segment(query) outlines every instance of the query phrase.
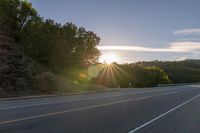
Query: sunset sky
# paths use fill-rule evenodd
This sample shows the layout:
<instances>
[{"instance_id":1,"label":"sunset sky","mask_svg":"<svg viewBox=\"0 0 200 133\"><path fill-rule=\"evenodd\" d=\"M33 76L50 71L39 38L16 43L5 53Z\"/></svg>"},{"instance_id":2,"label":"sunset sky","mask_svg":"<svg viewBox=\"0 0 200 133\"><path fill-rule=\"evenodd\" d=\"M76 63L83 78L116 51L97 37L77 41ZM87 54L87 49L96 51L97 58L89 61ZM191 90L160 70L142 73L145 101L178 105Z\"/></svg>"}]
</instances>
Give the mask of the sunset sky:
<instances>
[{"instance_id":1,"label":"sunset sky","mask_svg":"<svg viewBox=\"0 0 200 133\"><path fill-rule=\"evenodd\" d=\"M157 60L174 60L195 59L200 58L200 0L30 0L35 8L37 9L39 14L45 18L50 18L55 20L55 21L63 24L67 22L72 22L78 26L82 26L96 33L101 38L101 42L99 48L102 52L101 60L102 62L107 55L112 55L113 60L120 63L125 62L132 62L146 60L144 61Z\"/></svg>"}]
</instances>

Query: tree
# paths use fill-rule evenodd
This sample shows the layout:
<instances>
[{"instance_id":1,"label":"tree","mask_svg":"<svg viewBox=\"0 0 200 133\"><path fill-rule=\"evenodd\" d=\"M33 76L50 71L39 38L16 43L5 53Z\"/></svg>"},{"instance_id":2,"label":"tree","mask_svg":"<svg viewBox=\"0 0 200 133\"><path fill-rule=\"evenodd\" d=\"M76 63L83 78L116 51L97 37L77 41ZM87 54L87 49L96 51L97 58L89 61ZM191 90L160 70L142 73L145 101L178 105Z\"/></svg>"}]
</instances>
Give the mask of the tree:
<instances>
[{"instance_id":1,"label":"tree","mask_svg":"<svg viewBox=\"0 0 200 133\"><path fill-rule=\"evenodd\" d=\"M37 11L33 8L32 7L31 3L25 0L1 0L0 3L0 25L4 27L3 29L5 33L6 33L11 36L15 38L15 39L17 42L20 38L19 34L20 30L27 26L26 25L36 17L37 17Z\"/></svg>"},{"instance_id":2,"label":"tree","mask_svg":"<svg viewBox=\"0 0 200 133\"><path fill-rule=\"evenodd\" d=\"M142 62L138 62L131 65L142 65L146 67L148 67L155 66L160 68L165 71L169 78L172 83L191 83L200 82L200 60L195 59L197 60L187 59L189 60L181 61L158 61Z\"/></svg>"},{"instance_id":3,"label":"tree","mask_svg":"<svg viewBox=\"0 0 200 133\"><path fill-rule=\"evenodd\" d=\"M69 68L73 63L73 66L79 66L92 64L96 63L100 54L99 50L95 47L100 43L100 38L94 33L90 31L86 31L83 27L79 28L75 25L71 23L67 23L61 27L61 24L56 23L50 19L44 21L43 19L37 19L26 28L21 31L23 38L20 43L22 44L26 55L30 56L40 63L45 65L55 71L60 71Z\"/></svg>"},{"instance_id":4,"label":"tree","mask_svg":"<svg viewBox=\"0 0 200 133\"><path fill-rule=\"evenodd\" d=\"M170 82L170 81L167 74L161 69L157 67L147 67L146 69L148 70L149 82L149 84L147 85L152 86L157 86L159 84L166 84Z\"/></svg>"},{"instance_id":5,"label":"tree","mask_svg":"<svg viewBox=\"0 0 200 133\"><path fill-rule=\"evenodd\" d=\"M98 44L99 46L100 39L96 34L90 31L85 31L85 29L81 27L80 29L79 27L78 34L79 37L78 42L78 47L76 48L76 52L78 53L82 64L86 65L89 64L93 64L97 63L98 59L99 55L100 57L100 52L96 47Z\"/></svg>"},{"instance_id":6,"label":"tree","mask_svg":"<svg viewBox=\"0 0 200 133\"><path fill-rule=\"evenodd\" d=\"M4 31L9 35L14 38L17 43L20 44L22 52L28 56L34 59L38 62L48 67L54 71L61 71L70 67L75 66L79 66L91 64L96 63L100 54L99 50L95 47L100 43L100 38L96 34L91 31L87 31L82 27L78 27L71 23L67 23L63 26L60 24L53 21L55 20L49 19L45 20L38 15L37 12L28 1L24 0L0 0L0 20L1 27L4 27Z\"/></svg>"},{"instance_id":7,"label":"tree","mask_svg":"<svg viewBox=\"0 0 200 133\"><path fill-rule=\"evenodd\" d=\"M121 87L151 87L156 86L159 84L169 83L169 79L167 74L161 69L157 67L145 67L141 65L124 64L118 65L120 64L114 64L108 69L106 69L106 67L103 69L102 70L98 76L93 79L93 82L110 87L117 87L118 85Z\"/></svg>"}]
</instances>

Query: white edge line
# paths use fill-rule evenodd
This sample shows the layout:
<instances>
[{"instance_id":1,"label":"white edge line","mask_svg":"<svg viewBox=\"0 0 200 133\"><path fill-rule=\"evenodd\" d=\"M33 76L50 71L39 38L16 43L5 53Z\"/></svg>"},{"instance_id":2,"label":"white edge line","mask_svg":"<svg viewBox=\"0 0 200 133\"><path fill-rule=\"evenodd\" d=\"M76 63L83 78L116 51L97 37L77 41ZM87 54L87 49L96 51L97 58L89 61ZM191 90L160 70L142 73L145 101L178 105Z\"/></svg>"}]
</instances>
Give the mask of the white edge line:
<instances>
[{"instance_id":1,"label":"white edge line","mask_svg":"<svg viewBox=\"0 0 200 133\"><path fill-rule=\"evenodd\" d=\"M186 104L199 97L200 95L196 95L198 96L194 96L194 97L190 99L175 107L164 113L149 121L137 127L133 130L132 130L127 133L134 133L139 130L150 124L159 119L172 112L173 111L174 111Z\"/></svg>"}]
</instances>

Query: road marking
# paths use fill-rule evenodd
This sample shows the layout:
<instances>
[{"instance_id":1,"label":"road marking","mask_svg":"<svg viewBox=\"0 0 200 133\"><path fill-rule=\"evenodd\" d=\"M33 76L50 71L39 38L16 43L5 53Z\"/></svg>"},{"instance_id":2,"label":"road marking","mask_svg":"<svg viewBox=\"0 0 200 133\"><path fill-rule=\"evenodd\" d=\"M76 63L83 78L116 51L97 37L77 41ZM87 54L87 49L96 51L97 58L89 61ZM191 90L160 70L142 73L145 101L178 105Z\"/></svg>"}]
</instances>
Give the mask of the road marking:
<instances>
[{"instance_id":1,"label":"road marking","mask_svg":"<svg viewBox=\"0 0 200 133\"><path fill-rule=\"evenodd\" d=\"M199 97L200 97L200 95L198 95L194 96L194 97L190 99L175 107L164 113L149 121L137 127L133 130L132 130L127 133L134 133L143 128L157 120L174 111L188 103L192 101L193 100L194 100Z\"/></svg>"},{"instance_id":2,"label":"road marking","mask_svg":"<svg viewBox=\"0 0 200 133\"><path fill-rule=\"evenodd\" d=\"M190 85L190 87L200 87L200 85Z\"/></svg>"},{"instance_id":3,"label":"road marking","mask_svg":"<svg viewBox=\"0 0 200 133\"><path fill-rule=\"evenodd\" d=\"M154 97L165 95L170 94L174 94L178 92L179 91L173 91L175 92L170 92L162 94L158 94L156 95L143 97L132 99L125 100L114 102L106 103L92 106L84 107L77 108L69 110L57 112L45 114L40 115L36 116L32 116L18 119L13 120L5 121L0 122L0 125L6 124L10 124L23 121L34 119L45 117L51 116L58 115L62 114L67 113L78 111L91 109L94 108L101 107L105 106L118 104L127 102L136 101L147 99Z\"/></svg>"},{"instance_id":4,"label":"road marking","mask_svg":"<svg viewBox=\"0 0 200 133\"><path fill-rule=\"evenodd\" d=\"M94 98L88 98L75 100L67 101L66 100L54 102L46 103L41 103L35 104L23 105L8 107L4 107L0 108L0 110L5 110L12 109L23 108L30 107L39 106L48 105L55 104L64 103L75 102L80 101L93 100L97 99L110 98L115 97L126 96L136 94L145 94L151 92L167 92L168 90L172 90L170 89L166 89L164 90L154 90L148 91L138 92L134 92L126 94L122 94L109 96L105 96ZM173 89L176 90L178 89Z\"/></svg>"}]
</instances>

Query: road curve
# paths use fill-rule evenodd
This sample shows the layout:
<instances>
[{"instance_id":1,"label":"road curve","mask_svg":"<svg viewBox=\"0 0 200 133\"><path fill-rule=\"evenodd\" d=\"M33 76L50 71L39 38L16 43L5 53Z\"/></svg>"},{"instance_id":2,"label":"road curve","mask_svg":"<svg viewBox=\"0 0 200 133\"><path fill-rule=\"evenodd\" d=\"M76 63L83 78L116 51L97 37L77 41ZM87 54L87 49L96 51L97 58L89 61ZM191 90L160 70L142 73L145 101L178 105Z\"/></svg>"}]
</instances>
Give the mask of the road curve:
<instances>
[{"instance_id":1,"label":"road curve","mask_svg":"<svg viewBox=\"0 0 200 133\"><path fill-rule=\"evenodd\" d=\"M137 89L131 88L118 91L109 92L92 94L88 94L69 96L51 97L31 99L27 99L8 101L0 101L0 133L161 133L200 133L200 127L200 86L196 85L185 85L183 86L179 86L161 87Z\"/></svg>"}]
</instances>

